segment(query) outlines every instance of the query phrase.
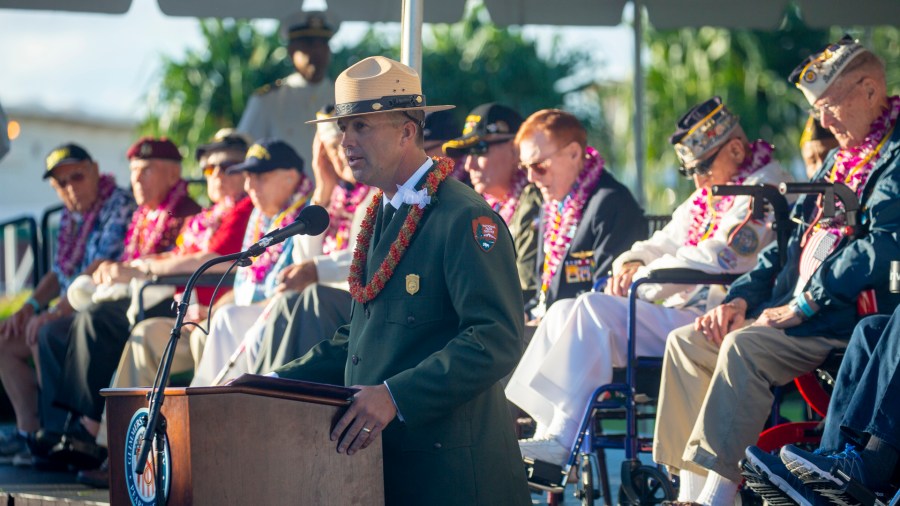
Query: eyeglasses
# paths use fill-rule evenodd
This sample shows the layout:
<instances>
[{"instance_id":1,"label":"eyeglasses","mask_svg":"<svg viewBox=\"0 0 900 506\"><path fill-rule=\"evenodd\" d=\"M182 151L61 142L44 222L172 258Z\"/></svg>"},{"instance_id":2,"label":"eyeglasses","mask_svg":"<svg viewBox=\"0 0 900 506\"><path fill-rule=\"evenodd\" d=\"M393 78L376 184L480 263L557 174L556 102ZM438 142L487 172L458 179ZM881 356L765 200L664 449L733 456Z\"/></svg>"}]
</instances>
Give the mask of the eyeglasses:
<instances>
[{"instance_id":1,"label":"eyeglasses","mask_svg":"<svg viewBox=\"0 0 900 506\"><path fill-rule=\"evenodd\" d=\"M510 141L510 139L500 139L489 141L481 140L472 146L465 150L466 155L473 156L482 156L486 154L489 150L490 146L497 144L505 143Z\"/></svg>"},{"instance_id":2,"label":"eyeglasses","mask_svg":"<svg viewBox=\"0 0 900 506\"><path fill-rule=\"evenodd\" d=\"M523 171L531 170L540 176L544 176L549 170L548 162L562 150L561 147L540 161L531 163L519 163L518 168Z\"/></svg>"},{"instance_id":3,"label":"eyeglasses","mask_svg":"<svg viewBox=\"0 0 900 506\"><path fill-rule=\"evenodd\" d=\"M219 169L220 173L224 173L230 168L242 162L236 161L225 161L217 164L210 164L206 165L203 169L203 175L208 178L212 176L216 171L216 169Z\"/></svg>"},{"instance_id":4,"label":"eyeglasses","mask_svg":"<svg viewBox=\"0 0 900 506\"><path fill-rule=\"evenodd\" d=\"M840 98L833 97L827 102L819 106L812 106L809 111L816 121L821 121L826 113L833 117L834 117L841 104L858 85L861 84L864 78L862 78L846 89L839 97Z\"/></svg>"},{"instance_id":5,"label":"eyeglasses","mask_svg":"<svg viewBox=\"0 0 900 506\"><path fill-rule=\"evenodd\" d=\"M725 146L723 143L712 155L701 161L692 167L688 168L683 166L679 167L679 171L684 177L689 178L694 176L703 177L709 174L715 161L719 154Z\"/></svg>"},{"instance_id":6,"label":"eyeglasses","mask_svg":"<svg viewBox=\"0 0 900 506\"><path fill-rule=\"evenodd\" d=\"M80 172L75 172L70 174L68 178L60 178L53 175L53 179L59 187L63 188L69 185L74 185L83 182L87 177L84 173Z\"/></svg>"}]
</instances>

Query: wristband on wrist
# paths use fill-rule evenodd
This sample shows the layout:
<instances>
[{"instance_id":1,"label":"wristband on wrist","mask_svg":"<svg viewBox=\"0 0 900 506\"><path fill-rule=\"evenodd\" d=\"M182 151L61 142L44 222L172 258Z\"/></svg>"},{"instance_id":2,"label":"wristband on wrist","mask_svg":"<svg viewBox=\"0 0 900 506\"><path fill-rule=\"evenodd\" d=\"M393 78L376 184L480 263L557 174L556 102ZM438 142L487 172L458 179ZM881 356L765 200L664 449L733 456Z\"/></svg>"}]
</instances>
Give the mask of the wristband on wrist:
<instances>
[{"instance_id":1,"label":"wristband on wrist","mask_svg":"<svg viewBox=\"0 0 900 506\"><path fill-rule=\"evenodd\" d=\"M26 303L32 306L34 311L34 314L39 314L41 311L42 307L40 303L33 297L29 297L26 301Z\"/></svg>"},{"instance_id":2,"label":"wristband on wrist","mask_svg":"<svg viewBox=\"0 0 900 506\"><path fill-rule=\"evenodd\" d=\"M795 304L805 318L808 319L815 315L815 313L806 298L804 293L802 293L797 296L795 300Z\"/></svg>"}]
</instances>

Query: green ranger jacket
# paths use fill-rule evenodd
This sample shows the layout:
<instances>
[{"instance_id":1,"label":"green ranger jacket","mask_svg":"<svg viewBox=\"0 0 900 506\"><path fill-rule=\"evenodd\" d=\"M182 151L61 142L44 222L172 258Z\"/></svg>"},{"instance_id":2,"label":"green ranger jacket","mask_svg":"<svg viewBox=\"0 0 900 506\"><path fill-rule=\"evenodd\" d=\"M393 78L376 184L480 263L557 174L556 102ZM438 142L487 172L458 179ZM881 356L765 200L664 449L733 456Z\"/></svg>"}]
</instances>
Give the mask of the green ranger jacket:
<instances>
[{"instance_id":1,"label":"green ranger jacket","mask_svg":"<svg viewBox=\"0 0 900 506\"><path fill-rule=\"evenodd\" d=\"M320 343L307 354L275 371L280 377L352 386L386 383L398 409L398 416L382 432L386 505L531 505L524 468L506 401L499 380L512 371L521 357L523 328L522 303L512 240L502 219L493 212L481 196L453 178L441 183L424 215L406 253L380 294L365 305L353 301L350 325L340 328L333 339ZM380 265L408 214L409 206L403 204L381 233L383 207L379 207L366 264L366 282ZM425 176L416 187L424 187Z\"/></svg>"}]
</instances>

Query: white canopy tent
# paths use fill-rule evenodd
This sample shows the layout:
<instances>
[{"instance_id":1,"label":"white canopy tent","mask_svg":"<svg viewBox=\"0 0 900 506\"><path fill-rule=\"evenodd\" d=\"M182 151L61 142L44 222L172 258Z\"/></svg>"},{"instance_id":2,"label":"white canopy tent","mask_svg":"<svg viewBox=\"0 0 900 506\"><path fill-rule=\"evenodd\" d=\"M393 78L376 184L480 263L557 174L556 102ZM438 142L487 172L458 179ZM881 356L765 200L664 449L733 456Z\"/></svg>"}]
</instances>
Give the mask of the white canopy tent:
<instances>
[{"instance_id":1,"label":"white canopy tent","mask_svg":"<svg viewBox=\"0 0 900 506\"><path fill-rule=\"evenodd\" d=\"M711 0L631 0L634 12L647 11L651 24L660 29L705 26L770 29L777 27L790 3L796 3L800 8L805 22L811 27L894 25L900 24L900 0ZM401 59L405 63L421 71L422 23L454 23L462 18L467 0L327 0L327 9L343 21L401 22ZM622 23L623 11L629 0L483 0L494 23L503 25L615 26ZM157 0L162 12L171 16L237 18L279 18L303 7L303 0ZM130 9L132 0L0 0L0 8L123 14ZM634 73L636 186L642 190L644 165L643 116L644 105L641 42L643 34L642 16L634 16ZM643 192L638 190L638 198L643 202Z\"/></svg>"}]
</instances>

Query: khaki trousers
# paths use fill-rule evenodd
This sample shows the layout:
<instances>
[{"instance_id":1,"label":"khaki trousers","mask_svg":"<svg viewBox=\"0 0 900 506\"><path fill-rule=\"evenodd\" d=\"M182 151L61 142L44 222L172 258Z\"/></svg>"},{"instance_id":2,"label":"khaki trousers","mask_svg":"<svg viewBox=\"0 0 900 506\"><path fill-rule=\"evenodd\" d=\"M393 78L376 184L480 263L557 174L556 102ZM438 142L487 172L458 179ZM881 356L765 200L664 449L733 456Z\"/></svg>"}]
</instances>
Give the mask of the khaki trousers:
<instances>
[{"instance_id":1,"label":"khaki trousers","mask_svg":"<svg viewBox=\"0 0 900 506\"><path fill-rule=\"evenodd\" d=\"M133 328L132 333L125 346L116 371L111 382L111 388L149 387L153 385L158 367L161 362L175 322L174 318L157 317L141 321ZM189 334L193 327L184 326L173 359L170 374L178 374L193 370L194 364L189 342ZM96 442L102 446L107 446L107 427L106 410L104 409Z\"/></svg>"},{"instance_id":2,"label":"khaki trousers","mask_svg":"<svg viewBox=\"0 0 900 506\"><path fill-rule=\"evenodd\" d=\"M846 341L821 337L790 337L781 330L763 326L748 326L727 334L720 348L690 325L675 329L669 336L666 346L653 446L653 460L669 467L671 472L684 469L704 475L710 470L732 481L741 482L739 465L747 446L754 445L770 413L773 396L770 387L789 383L796 377L811 371L821 364L832 349L846 347Z\"/></svg>"}]
</instances>

